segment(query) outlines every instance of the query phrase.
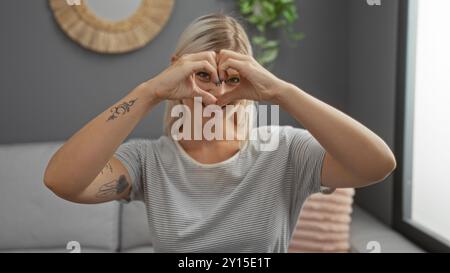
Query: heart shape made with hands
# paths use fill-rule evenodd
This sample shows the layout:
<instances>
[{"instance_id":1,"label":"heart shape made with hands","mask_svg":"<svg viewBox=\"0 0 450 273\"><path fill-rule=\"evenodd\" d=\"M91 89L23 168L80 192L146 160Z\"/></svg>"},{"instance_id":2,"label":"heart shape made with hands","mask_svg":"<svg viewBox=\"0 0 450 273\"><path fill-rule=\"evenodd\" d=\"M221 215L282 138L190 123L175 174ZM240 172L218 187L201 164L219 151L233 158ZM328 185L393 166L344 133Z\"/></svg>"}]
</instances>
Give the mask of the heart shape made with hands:
<instances>
[{"instance_id":1,"label":"heart shape made with hands","mask_svg":"<svg viewBox=\"0 0 450 273\"><path fill-rule=\"evenodd\" d=\"M228 80L232 79L233 80L237 78L239 81L236 85L234 89L217 97L215 96L217 100L217 104L222 106L236 100L243 99L250 99L252 98L247 98L243 92L240 91L243 89L248 89L249 83L241 71L245 63L251 60L248 56L237 53L233 51L227 50L222 50L219 52L215 52L215 63L212 64L216 69L216 77L210 76L211 81L217 86L224 84ZM211 63L211 59L209 62ZM204 71L208 73L210 72ZM217 80L213 79L217 78Z\"/></svg>"},{"instance_id":2,"label":"heart shape made with hands","mask_svg":"<svg viewBox=\"0 0 450 273\"><path fill-rule=\"evenodd\" d=\"M219 81L215 82L216 86L224 83L228 77L233 76L240 76L240 75L238 70L231 67L221 68L220 66L226 56L222 52L224 51L219 51L221 52L215 53L216 58L215 59L215 66L217 74Z\"/></svg>"},{"instance_id":3,"label":"heart shape made with hands","mask_svg":"<svg viewBox=\"0 0 450 273\"><path fill-rule=\"evenodd\" d=\"M229 50L223 49L219 52L201 52L188 55L185 58L196 63L191 78L193 86L197 91L207 101L207 104L216 104L222 106L238 100L268 101L272 99L282 83L279 79L263 67L251 56ZM199 72L206 72L208 75L208 80L204 82L214 83L218 86L223 84L224 80L231 75L238 76L239 80L238 84L227 92L214 95L207 90L211 88L200 88L199 84L202 85L199 80L197 85L196 77Z\"/></svg>"}]
</instances>

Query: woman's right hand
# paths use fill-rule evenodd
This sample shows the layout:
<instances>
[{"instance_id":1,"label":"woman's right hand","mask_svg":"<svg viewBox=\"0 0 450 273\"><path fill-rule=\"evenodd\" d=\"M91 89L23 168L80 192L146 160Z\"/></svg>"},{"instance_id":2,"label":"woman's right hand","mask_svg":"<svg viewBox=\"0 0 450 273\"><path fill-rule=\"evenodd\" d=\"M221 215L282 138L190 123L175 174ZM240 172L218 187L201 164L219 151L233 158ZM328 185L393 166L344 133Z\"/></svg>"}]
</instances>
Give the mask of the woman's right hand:
<instances>
[{"instance_id":1,"label":"woman's right hand","mask_svg":"<svg viewBox=\"0 0 450 273\"><path fill-rule=\"evenodd\" d=\"M216 83L220 82L217 71L216 54L214 51L208 51L192 54L186 54L177 59L173 60L172 65L151 80L155 87L155 93L156 97L162 100L180 100L200 96L205 104L211 104L216 103L217 98L210 93L200 88L195 81L195 74L203 72L208 73L211 80Z\"/></svg>"}]
</instances>

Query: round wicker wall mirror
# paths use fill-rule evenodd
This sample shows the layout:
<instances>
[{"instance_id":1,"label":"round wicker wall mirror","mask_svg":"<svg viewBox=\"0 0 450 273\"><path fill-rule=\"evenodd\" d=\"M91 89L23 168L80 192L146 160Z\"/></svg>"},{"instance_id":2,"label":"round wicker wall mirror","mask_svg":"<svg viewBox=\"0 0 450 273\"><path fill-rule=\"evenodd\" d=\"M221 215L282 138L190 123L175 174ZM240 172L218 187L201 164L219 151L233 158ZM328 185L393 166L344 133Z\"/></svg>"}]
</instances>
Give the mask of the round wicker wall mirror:
<instances>
[{"instance_id":1,"label":"round wicker wall mirror","mask_svg":"<svg viewBox=\"0 0 450 273\"><path fill-rule=\"evenodd\" d=\"M129 52L143 47L153 39L162 29L167 22L171 14L174 4L174 0L49 0L50 6L57 22L65 33L72 39L85 48L101 53L113 54Z\"/></svg>"}]
</instances>

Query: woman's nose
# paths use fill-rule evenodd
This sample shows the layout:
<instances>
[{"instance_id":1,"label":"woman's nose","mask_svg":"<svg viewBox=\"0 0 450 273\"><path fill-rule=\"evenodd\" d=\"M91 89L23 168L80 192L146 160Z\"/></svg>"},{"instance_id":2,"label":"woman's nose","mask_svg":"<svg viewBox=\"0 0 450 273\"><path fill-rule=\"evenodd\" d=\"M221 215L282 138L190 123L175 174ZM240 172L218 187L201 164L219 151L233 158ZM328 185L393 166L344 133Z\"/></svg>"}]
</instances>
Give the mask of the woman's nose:
<instances>
[{"instance_id":1,"label":"woman's nose","mask_svg":"<svg viewBox=\"0 0 450 273\"><path fill-rule=\"evenodd\" d=\"M229 89L225 83L226 82L223 82L219 84L213 84L213 87L211 88L211 92L215 97L219 97L226 93L228 90Z\"/></svg>"}]
</instances>

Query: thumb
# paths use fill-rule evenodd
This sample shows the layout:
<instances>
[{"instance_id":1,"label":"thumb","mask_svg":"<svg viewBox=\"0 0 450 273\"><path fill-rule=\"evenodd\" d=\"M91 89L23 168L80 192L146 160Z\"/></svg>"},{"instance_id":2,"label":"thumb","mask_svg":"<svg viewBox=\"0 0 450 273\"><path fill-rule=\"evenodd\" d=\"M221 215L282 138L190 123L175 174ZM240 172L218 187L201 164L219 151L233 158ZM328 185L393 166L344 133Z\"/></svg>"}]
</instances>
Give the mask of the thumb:
<instances>
[{"instance_id":1,"label":"thumb","mask_svg":"<svg viewBox=\"0 0 450 273\"><path fill-rule=\"evenodd\" d=\"M215 96L208 92L202 89L196 84L193 76L191 76L190 79L191 84L193 92L194 92L194 97L197 96L198 96L202 97L202 101L207 105L216 103L217 102L217 98Z\"/></svg>"},{"instance_id":2,"label":"thumb","mask_svg":"<svg viewBox=\"0 0 450 273\"><path fill-rule=\"evenodd\" d=\"M213 95L210 93L203 90L196 86L194 88L194 92L196 96L201 96L204 103L207 105L216 103L218 99Z\"/></svg>"},{"instance_id":3,"label":"thumb","mask_svg":"<svg viewBox=\"0 0 450 273\"><path fill-rule=\"evenodd\" d=\"M242 92L241 92L237 90L232 90L234 91L228 92L219 97L217 103L220 106L226 105L235 100L242 99L241 96Z\"/></svg>"}]
</instances>

